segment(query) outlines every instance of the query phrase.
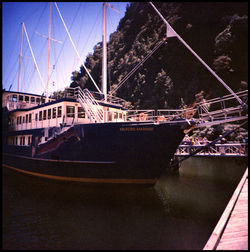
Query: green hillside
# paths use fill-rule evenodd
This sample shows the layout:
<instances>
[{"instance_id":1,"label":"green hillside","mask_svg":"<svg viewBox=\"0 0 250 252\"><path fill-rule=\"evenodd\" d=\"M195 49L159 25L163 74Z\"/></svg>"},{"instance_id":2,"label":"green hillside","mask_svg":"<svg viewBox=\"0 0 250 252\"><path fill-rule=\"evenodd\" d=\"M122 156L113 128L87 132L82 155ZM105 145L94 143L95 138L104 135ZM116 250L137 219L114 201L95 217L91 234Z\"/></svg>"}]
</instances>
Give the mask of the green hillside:
<instances>
[{"instance_id":1,"label":"green hillside","mask_svg":"<svg viewBox=\"0 0 250 252\"><path fill-rule=\"evenodd\" d=\"M175 30L210 67L235 91L247 89L248 77L248 2L199 2L172 3L156 2L155 5ZM128 101L136 108L141 109L177 108L185 105L190 105L199 97L211 98L228 94L228 92L176 37L170 37L114 94ZM145 2L131 2L127 8L125 15L120 21L117 31L111 34L108 44L108 91L113 89L166 35L166 26L149 4ZM85 63L94 79L101 85L101 67L102 43L100 42L95 47L94 53L88 56ZM83 68L72 73L72 87L79 85L95 91L94 86Z\"/></svg>"}]
</instances>

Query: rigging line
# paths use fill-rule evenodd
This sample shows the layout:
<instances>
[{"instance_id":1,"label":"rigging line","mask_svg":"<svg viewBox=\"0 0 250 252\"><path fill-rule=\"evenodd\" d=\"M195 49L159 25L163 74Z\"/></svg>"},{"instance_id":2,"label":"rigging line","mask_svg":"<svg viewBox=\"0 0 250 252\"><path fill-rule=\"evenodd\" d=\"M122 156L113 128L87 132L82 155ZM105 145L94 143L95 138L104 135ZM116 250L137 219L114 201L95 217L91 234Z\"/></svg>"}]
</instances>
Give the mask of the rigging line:
<instances>
[{"instance_id":1,"label":"rigging line","mask_svg":"<svg viewBox=\"0 0 250 252\"><path fill-rule=\"evenodd\" d=\"M16 50L17 46L19 43L18 39L17 38L12 40L12 41L16 41L15 42L14 46L10 46L14 49L13 50L12 49L9 57L8 55L8 62L11 62L11 60L13 63L13 64L10 68L8 65L8 68L7 67L7 64L3 64L3 68L3 73L5 72L7 73L2 75L4 76L8 76L3 78L5 79L4 83L5 83L9 82L7 80L9 79L9 75L13 74L13 70L14 66L18 60L17 58L17 60L13 59L13 61L12 61L12 57L13 57L14 53ZM19 53L17 57L18 59L19 57ZM5 68L6 68L8 69L7 70L4 69ZM18 37L20 36L18 33ZM9 42L10 41L6 42L9 43ZM8 54L9 56L9 53Z\"/></svg>"},{"instance_id":2,"label":"rigging line","mask_svg":"<svg viewBox=\"0 0 250 252\"><path fill-rule=\"evenodd\" d=\"M34 56L33 51L31 47L30 43L26 29L25 25L23 22L24 26L24 29L28 43L32 56L37 70L41 81L44 87L45 88L46 88L42 78L37 64Z\"/></svg>"},{"instance_id":3,"label":"rigging line","mask_svg":"<svg viewBox=\"0 0 250 252\"><path fill-rule=\"evenodd\" d=\"M159 42L158 44L146 57L141 60L142 61L138 63L136 67L129 72L118 85L114 90L112 90L111 94L116 91L117 91L118 87L119 89L123 83L128 80L129 77L144 63L158 48L165 42L165 37L162 42L161 40L160 44Z\"/></svg>"},{"instance_id":4,"label":"rigging line","mask_svg":"<svg viewBox=\"0 0 250 252\"><path fill-rule=\"evenodd\" d=\"M145 56L146 57L142 59L128 74L118 83L117 87L113 89L110 93L110 95L111 95L119 89L128 79L148 58L152 56L152 55L166 40L166 38L162 38L164 39L158 43L152 50L149 54Z\"/></svg>"},{"instance_id":5,"label":"rigging line","mask_svg":"<svg viewBox=\"0 0 250 252\"><path fill-rule=\"evenodd\" d=\"M69 37L73 47L83 66L85 70L89 76L92 81L99 92L100 93L102 93L92 77L87 69L84 64L84 63L81 58L78 52L77 51L73 41L71 37L64 21L58 8L56 3L54 3L58 11L60 17L63 23Z\"/></svg>"},{"instance_id":6,"label":"rigging line","mask_svg":"<svg viewBox=\"0 0 250 252\"><path fill-rule=\"evenodd\" d=\"M166 26L171 28L175 34L176 37L190 50L193 54L207 69L222 85L223 83L223 85L230 93L234 95L234 96L241 105L243 107L247 107L247 106L235 93L218 75L201 59L187 43L182 39L170 25L162 15L156 8L153 4L152 2L149 2L153 8L154 8L157 13L161 18L166 25Z\"/></svg>"},{"instance_id":7,"label":"rigging line","mask_svg":"<svg viewBox=\"0 0 250 252\"><path fill-rule=\"evenodd\" d=\"M4 80L3 83L5 83L9 82L8 80L12 78L10 77L13 73L13 70L16 64L17 61L18 63L19 57L20 56L16 56L16 60L14 60L12 66L10 67L10 71L6 74L4 74L4 70L3 69L3 73L2 75L4 76ZM16 73L14 76L13 74L12 81L13 82L16 77ZM18 68L16 71L18 75ZM3 64L3 66L6 65L8 64ZM13 55L9 56L12 57L12 56Z\"/></svg>"},{"instance_id":8,"label":"rigging line","mask_svg":"<svg viewBox=\"0 0 250 252\"><path fill-rule=\"evenodd\" d=\"M79 30L77 42L76 43L78 47L79 45L79 44L82 32L83 25L81 25L85 22L83 22L85 17L85 10L86 10L85 6L86 2L84 2L84 6L82 7L82 2L79 8L80 9L81 7L83 10L81 13L81 19L80 23L79 27L80 25L80 30Z\"/></svg>"},{"instance_id":9,"label":"rigging line","mask_svg":"<svg viewBox=\"0 0 250 252\"><path fill-rule=\"evenodd\" d=\"M109 65L111 64L109 64L111 60L110 53L110 48L111 44L109 43L107 44L108 58L108 64L107 66L108 70L107 68L108 72L108 83L110 87L111 85L111 67ZM110 26L108 25L107 27L114 27L114 25L112 21L112 15L110 15L110 11L107 11L109 18L110 19L108 19L111 24ZM110 42L111 34L111 32L108 32L108 34L110 34L109 38L109 42Z\"/></svg>"},{"instance_id":10,"label":"rigging line","mask_svg":"<svg viewBox=\"0 0 250 252\"><path fill-rule=\"evenodd\" d=\"M94 30L94 26L95 27L98 20L99 20L98 17L99 17L102 10L103 9L99 9L99 12L96 13L97 15L95 19L95 21L91 29L90 35L89 35L87 40L81 51L81 54L83 54L83 52L92 34ZM95 34L96 36L96 33Z\"/></svg>"},{"instance_id":11,"label":"rigging line","mask_svg":"<svg viewBox=\"0 0 250 252\"><path fill-rule=\"evenodd\" d=\"M31 37L30 41L33 41L33 39L35 35L35 31L37 28L39 24L41 19L44 15L44 13L47 7L47 3L45 6L44 4L44 7L41 13L40 17L39 17L33 32ZM23 55L25 55L25 54L28 49L28 47L26 47L24 52ZM33 15L34 17L34 12Z\"/></svg>"},{"instance_id":12,"label":"rigging line","mask_svg":"<svg viewBox=\"0 0 250 252\"><path fill-rule=\"evenodd\" d=\"M74 18L71 25L70 29L70 31L73 24L74 23L77 16L81 8L81 4L83 3L80 3L78 9L77 7L76 15L75 13ZM78 35L78 40L76 44L77 44L78 47L79 41L79 40L81 32L82 27L81 27L79 32ZM73 61L73 64L72 69L73 69L75 64Z\"/></svg>"},{"instance_id":13,"label":"rigging line","mask_svg":"<svg viewBox=\"0 0 250 252\"><path fill-rule=\"evenodd\" d=\"M56 58L55 63L56 66L57 64L59 59L63 51L64 45L65 47L66 41L67 35L66 35L63 41L64 41L60 51L57 58L55 57ZM69 30L71 30L72 27L75 20L75 18L74 18L71 23L70 26ZM54 73L53 71L51 75L51 78ZM78 10L80 9L79 7ZM60 77L62 76L61 74ZM63 66L64 68L64 65ZM62 82L63 84L63 81Z\"/></svg>"}]
</instances>

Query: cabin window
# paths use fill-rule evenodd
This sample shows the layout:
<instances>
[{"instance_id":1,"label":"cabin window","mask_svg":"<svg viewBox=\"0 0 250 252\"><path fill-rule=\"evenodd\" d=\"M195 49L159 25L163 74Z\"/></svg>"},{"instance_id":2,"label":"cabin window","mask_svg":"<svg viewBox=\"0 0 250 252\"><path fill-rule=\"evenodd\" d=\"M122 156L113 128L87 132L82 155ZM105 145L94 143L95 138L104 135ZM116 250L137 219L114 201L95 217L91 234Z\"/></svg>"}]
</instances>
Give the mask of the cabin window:
<instances>
[{"instance_id":1,"label":"cabin window","mask_svg":"<svg viewBox=\"0 0 250 252\"><path fill-rule=\"evenodd\" d=\"M28 123L28 113L26 116L26 123Z\"/></svg>"},{"instance_id":2,"label":"cabin window","mask_svg":"<svg viewBox=\"0 0 250 252\"><path fill-rule=\"evenodd\" d=\"M23 101L23 95L19 95L19 101Z\"/></svg>"},{"instance_id":3,"label":"cabin window","mask_svg":"<svg viewBox=\"0 0 250 252\"><path fill-rule=\"evenodd\" d=\"M82 107L78 107L78 118L85 118L85 112L83 108Z\"/></svg>"},{"instance_id":4,"label":"cabin window","mask_svg":"<svg viewBox=\"0 0 250 252\"><path fill-rule=\"evenodd\" d=\"M73 117L74 119L75 115L75 107L73 106L66 106L66 116L69 117Z\"/></svg>"},{"instance_id":5,"label":"cabin window","mask_svg":"<svg viewBox=\"0 0 250 252\"><path fill-rule=\"evenodd\" d=\"M25 136L23 136L23 145L25 145Z\"/></svg>"},{"instance_id":6,"label":"cabin window","mask_svg":"<svg viewBox=\"0 0 250 252\"><path fill-rule=\"evenodd\" d=\"M122 113L119 113L119 119L122 119Z\"/></svg>"},{"instance_id":7,"label":"cabin window","mask_svg":"<svg viewBox=\"0 0 250 252\"><path fill-rule=\"evenodd\" d=\"M12 97L12 101L15 102L17 102L17 95L13 95Z\"/></svg>"},{"instance_id":8,"label":"cabin window","mask_svg":"<svg viewBox=\"0 0 250 252\"><path fill-rule=\"evenodd\" d=\"M45 103L45 99L43 97L41 100L42 104Z\"/></svg>"},{"instance_id":9,"label":"cabin window","mask_svg":"<svg viewBox=\"0 0 250 252\"><path fill-rule=\"evenodd\" d=\"M112 121L112 112L109 111L108 114L108 121Z\"/></svg>"},{"instance_id":10,"label":"cabin window","mask_svg":"<svg viewBox=\"0 0 250 252\"><path fill-rule=\"evenodd\" d=\"M118 113L116 112L114 112L114 119L118 119Z\"/></svg>"},{"instance_id":11,"label":"cabin window","mask_svg":"<svg viewBox=\"0 0 250 252\"><path fill-rule=\"evenodd\" d=\"M25 102L29 103L30 97L29 96L25 96Z\"/></svg>"},{"instance_id":12,"label":"cabin window","mask_svg":"<svg viewBox=\"0 0 250 252\"><path fill-rule=\"evenodd\" d=\"M48 119L51 119L51 109L48 109Z\"/></svg>"},{"instance_id":13,"label":"cabin window","mask_svg":"<svg viewBox=\"0 0 250 252\"><path fill-rule=\"evenodd\" d=\"M19 123L19 117L17 117L17 126Z\"/></svg>"},{"instance_id":14,"label":"cabin window","mask_svg":"<svg viewBox=\"0 0 250 252\"><path fill-rule=\"evenodd\" d=\"M43 113L43 120L46 120L47 110L44 110Z\"/></svg>"},{"instance_id":15,"label":"cabin window","mask_svg":"<svg viewBox=\"0 0 250 252\"><path fill-rule=\"evenodd\" d=\"M55 118L56 118L56 107L54 107L52 113L52 117Z\"/></svg>"},{"instance_id":16,"label":"cabin window","mask_svg":"<svg viewBox=\"0 0 250 252\"><path fill-rule=\"evenodd\" d=\"M28 145L32 144L31 143L31 136L28 136Z\"/></svg>"},{"instance_id":17,"label":"cabin window","mask_svg":"<svg viewBox=\"0 0 250 252\"><path fill-rule=\"evenodd\" d=\"M20 137L19 140L19 145L22 145L22 137Z\"/></svg>"},{"instance_id":18,"label":"cabin window","mask_svg":"<svg viewBox=\"0 0 250 252\"><path fill-rule=\"evenodd\" d=\"M58 118L62 116L62 106L59 106L57 112L57 116Z\"/></svg>"},{"instance_id":19,"label":"cabin window","mask_svg":"<svg viewBox=\"0 0 250 252\"><path fill-rule=\"evenodd\" d=\"M25 116L23 116L23 123L25 123Z\"/></svg>"},{"instance_id":20,"label":"cabin window","mask_svg":"<svg viewBox=\"0 0 250 252\"><path fill-rule=\"evenodd\" d=\"M35 97L31 97L31 103L35 103Z\"/></svg>"},{"instance_id":21,"label":"cabin window","mask_svg":"<svg viewBox=\"0 0 250 252\"><path fill-rule=\"evenodd\" d=\"M35 121L39 120L38 119L38 113L36 113L35 116Z\"/></svg>"},{"instance_id":22,"label":"cabin window","mask_svg":"<svg viewBox=\"0 0 250 252\"><path fill-rule=\"evenodd\" d=\"M29 114L29 123L31 123L31 116L33 115Z\"/></svg>"},{"instance_id":23,"label":"cabin window","mask_svg":"<svg viewBox=\"0 0 250 252\"><path fill-rule=\"evenodd\" d=\"M17 146L18 141L18 137L15 137L15 142Z\"/></svg>"},{"instance_id":24,"label":"cabin window","mask_svg":"<svg viewBox=\"0 0 250 252\"><path fill-rule=\"evenodd\" d=\"M39 104L40 104L40 98L36 98L36 103Z\"/></svg>"},{"instance_id":25,"label":"cabin window","mask_svg":"<svg viewBox=\"0 0 250 252\"><path fill-rule=\"evenodd\" d=\"M39 121L42 121L42 111L39 111Z\"/></svg>"}]
</instances>

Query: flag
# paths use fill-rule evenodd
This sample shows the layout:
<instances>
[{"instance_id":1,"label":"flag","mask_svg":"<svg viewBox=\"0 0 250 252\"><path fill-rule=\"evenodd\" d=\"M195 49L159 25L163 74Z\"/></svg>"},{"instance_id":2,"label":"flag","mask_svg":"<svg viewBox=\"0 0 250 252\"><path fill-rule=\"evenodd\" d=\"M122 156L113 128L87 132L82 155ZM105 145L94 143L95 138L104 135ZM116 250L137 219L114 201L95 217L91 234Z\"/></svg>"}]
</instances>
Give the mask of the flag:
<instances>
[{"instance_id":1,"label":"flag","mask_svg":"<svg viewBox=\"0 0 250 252\"><path fill-rule=\"evenodd\" d=\"M166 27L166 37L169 38L167 37L172 37L176 36L176 33L175 32L170 25L167 24Z\"/></svg>"}]
</instances>

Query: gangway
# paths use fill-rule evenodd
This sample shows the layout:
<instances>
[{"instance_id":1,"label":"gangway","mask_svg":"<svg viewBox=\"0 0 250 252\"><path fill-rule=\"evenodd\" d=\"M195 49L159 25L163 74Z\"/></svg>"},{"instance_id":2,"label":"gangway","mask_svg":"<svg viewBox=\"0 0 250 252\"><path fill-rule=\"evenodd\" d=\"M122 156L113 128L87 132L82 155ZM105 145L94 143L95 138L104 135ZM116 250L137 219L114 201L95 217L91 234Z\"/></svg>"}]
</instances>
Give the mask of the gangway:
<instances>
[{"instance_id":1,"label":"gangway","mask_svg":"<svg viewBox=\"0 0 250 252\"><path fill-rule=\"evenodd\" d=\"M245 107L243 107L237 103L236 99L235 99L234 95L230 94L225 96L208 100L203 99L203 101L196 103L193 107L175 110L173 109L163 109L157 111L157 116L164 116L165 119L169 121L178 120L182 118L189 120L193 122L195 128L205 127L230 122L243 120L248 118L248 114ZM247 104L248 98L248 90L244 90L235 94L239 97Z\"/></svg>"},{"instance_id":2,"label":"gangway","mask_svg":"<svg viewBox=\"0 0 250 252\"><path fill-rule=\"evenodd\" d=\"M194 155L195 156L221 156L240 157L244 157L248 156L247 149L247 144L245 143L233 142L235 143L217 144L213 145L203 149L199 152ZM188 156L193 152L197 150L202 146L200 145L188 145L180 144L175 154L175 156L179 157L183 157Z\"/></svg>"}]
</instances>

